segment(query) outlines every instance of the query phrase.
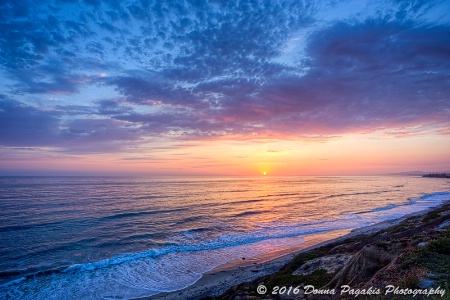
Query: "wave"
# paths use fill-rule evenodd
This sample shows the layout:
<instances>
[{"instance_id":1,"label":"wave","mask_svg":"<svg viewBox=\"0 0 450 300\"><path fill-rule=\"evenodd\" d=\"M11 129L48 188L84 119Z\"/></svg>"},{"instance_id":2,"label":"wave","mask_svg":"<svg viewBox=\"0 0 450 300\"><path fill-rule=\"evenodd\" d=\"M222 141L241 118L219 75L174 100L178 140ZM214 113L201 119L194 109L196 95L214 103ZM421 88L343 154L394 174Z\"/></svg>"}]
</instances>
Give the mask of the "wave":
<instances>
[{"instance_id":1,"label":"wave","mask_svg":"<svg viewBox=\"0 0 450 300\"><path fill-rule=\"evenodd\" d=\"M82 273L90 273L102 270L112 269L124 265L135 265L142 261L156 260L162 257L179 253L188 253L218 250L225 250L230 248L254 244L271 240L276 240L297 237L307 234L312 234L347 228L347 224L341 220L324 220L292 225L284 225L274 224L261 225L259 230L238 234L230 233L222 234L212 239L193 243L177 244L168 244L162 247L136 253L128 253L116 256L109 259L93 262L37 271L22 277L22 280L13 282L19 283L25 280L35 279L39 277L46 276L63 275L78 276ZM3 272L5 277L9 275L19 275L22 273ZM190 230L183 234L205 231L201 229L197 230ZM0 286L0 290L5 287L11 285L11 282ZM240 214L245 215L250 214L250 212ZM346 218L351 220L351 217Z\"/></svg>"},{"instance_id":2,"label":"wave","mask_svg":"<svg viewBox=\"0 0 450 300\"><path fill-rule=\"evenodd\" d=\"M238 204L244 204L251 203L262 202L265 200L255 199L251 199L249 200L244 200L229 202L224 202L223 205Z\"/></svg>"},{"instance_id":3,"label":"wave","mask_svg":"<svg viewBox=\"0 0 450 300\"><path fill-rule=\"evenodd\" d=\"M93 276L94 272L97 277L99 272L106 273L110 276L119 269L127 268L130 266L139 268L140 263L147 265L166 257L181 254L207 252L218 250L227 253L227 249L250 245L258 243L295 237L303 235L329 231L341 227L334 221L319 221L315 222L306 223L301 226L296 225L286 226L279 226L276 224L272 224L265 226L260 226L260 230L239 234L227 233L229 234L222 234L210 240L200 241L190 244L172 244L159 248L136 253L128 253L120 255L100 261L73 265L64 267L42 270L24 276L19 280L0 285L0 291L16 284L20 284L28 280L35 280L41 277L51 278L52 277L74 277ZM20 275L20 273L10 273L3 273L5 277L9 275ZM229 259L234 258L230 256Z\"/></svg>"},{"instance_id":4,"label":"wave","mask_svg":"<svg viewBox=\"0 0 450 300\"><path fill-rule=\"evenodd\" d=\"M265 210L262 210L260 211L252 211L244 212L233 215L233 217L240 217L252 215L263 214L270 211Z\"/></svg>"},{"instance_id":5,"label":"wave","mask_svg":"<svg viewBox=\"0 0 450 300\"><path fill-rule=\"evenodd\" d=\"M299 193L277 193L273 194L268 194L264 196L259 196L262 197L267 197L282 196L293 196L302 195Z\"/></svg>"},{"instance_id":6,"label":"wave","mask_svg":"<svg viewBox=\"0 0 450 300\"><path fill-rule=\"evenodd\" d=\"M450 192L437 192L435 193L429 194L416 198L408 198L409 203L397 204L390 204L385 206L363 211L356 213L357 214L362 214L378 212L386 211L391 210L397 208L407 207L419 204L422 205L426 204L426 207L432 207L441 203L446 200L450 200ZM433 199L435 201L429 201Z\"/></svg>"},{"instance_id":7,"label":"wave","mask_svg":"<svg viewBox=\"0 0 450 300\"><path fill-rule=\"evenodd\" d=\"M159 210L151 211L131 212L116 214L99 218L101 220L118 219L122 218L137 217L145 215L152 215L166 213L170 213L183 211L187 210L184 208L180 208L178 209Z\"/></svg>"},{"instance_id":8,"label":"wave","mask_svg":"<svg viewBox=\"0 0 450 300\"><path fill-rule=\"evenodd\" d=\"M369 210L368 210L361 212L356 213L358 214L366 213L377 212L387 210L389 210L403 205L400 205L392 204L393 205L389 205L382 207L376 208ZM408 205L409 204L404 204L404 205Z\"/></svg>"},{"instance_id":9,"label":"wave","mask_svg":"<svg viewBox=\"0 0 450 300\"><path fill-rule=\"evenodd\" d=\"M335 194L330 195L320 198L322 199L326 199L338 197L348 196L365 195L375 194L388 193L393 191L391 190L382 190L382 191L364 192L349 193Z\"/></svg>"},{"instance_id":10,"label":"wave","mask_svg":"<svg viewBox=\"0 0 450 300\"><path fill-rule=\"evenodd\" d=\"M424 207L430 207L450 198L450 192L440 192L409 199L407 204L391 204L355 214L341 214L335 219L322 220L293 224L272 223L268 224L255 224L255 230L248 232L236 232L222 233L212 238L202 240L196 239L195 233L209 232L207 229L191 230L180 233L185 235L194 234L193 238L181 243L166 244L146 251L118 255L108 259L39 271L21 277L0 286L0 296L11 295L11 298L45 299L55 297L92 299L97 298L135 298L147 296L163 291L171 291L183 288L197 281L203 273L222 263L240 257L243 252L247 256L265 252L271 247L276 248L292 243L292 239L296 238L295 243L300 243L304 235L365 226L409 212L413 209L419 210ZM2 272L0 277L21 276L22 273ZM264 211L239 213L240 216L263 213ZM94 287L90 294L85 294L87 285ZM120 217L131 216L128 212ZM192 221L198 220L194 216Z\"/></svg>"},{"instance_id":11,"label":"wave","mask_svg":"<svg viewBox=\"0 0 450 300\"><path fill-rule=\"evenodd\" d=\"M56 221L54 222L46 222L36 223L38 222L22 225L15 225L0 227L0 232L4 232L15 231L32 229L38 227L54 226L64 224L64 221Z\"/></svg>"},{"instance_id":12,"label":"wave","mask_svg":"<svg viewBox=\"0 0 450 300\"><path fill-rule=\"evenodd\" d=\"M205 216L189 216L191 217L187 217L177 221L176 224L177 225L185 224L186 223L199 221L205 218L203 217Z\"/></svg>"},{"instance_id":13,"label":"wave","mask_svg":"<svg viewBox=\"0 0 450 300\"><path fill-rule=\"evenodd\" d=\"M420 200L428 200L433 198L438 201L446 200L450 200L449 198L450 196L450 192L438 192L434 193L426 194L418 198L414 198Z\"/></svg>"}]
</instances>

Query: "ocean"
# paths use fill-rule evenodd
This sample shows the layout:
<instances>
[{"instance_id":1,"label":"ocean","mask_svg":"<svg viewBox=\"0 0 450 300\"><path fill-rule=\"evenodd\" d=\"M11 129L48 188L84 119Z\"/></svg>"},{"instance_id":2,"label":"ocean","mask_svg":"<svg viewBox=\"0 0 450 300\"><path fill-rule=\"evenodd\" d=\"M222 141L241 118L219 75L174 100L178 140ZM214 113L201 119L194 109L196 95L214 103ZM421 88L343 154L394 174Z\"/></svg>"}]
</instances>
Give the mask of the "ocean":
<instances>
[{"instance_id":1,"label":"ocean","mask_svg":"<svg viewBox=\"0 0 450 300\"><path fill-rule=\"evenodd\" d=\"M397 176L332 177L262 177L177 177L131 178L107 177L0 177L0 299L127 299L148 296L161 292L179 290L196 282L206 272L230 260L253 256L287 246L301 244L305 236L337 230L362 227L435 206L450 198L450 179Z\"/></svg>"}]
</instances>

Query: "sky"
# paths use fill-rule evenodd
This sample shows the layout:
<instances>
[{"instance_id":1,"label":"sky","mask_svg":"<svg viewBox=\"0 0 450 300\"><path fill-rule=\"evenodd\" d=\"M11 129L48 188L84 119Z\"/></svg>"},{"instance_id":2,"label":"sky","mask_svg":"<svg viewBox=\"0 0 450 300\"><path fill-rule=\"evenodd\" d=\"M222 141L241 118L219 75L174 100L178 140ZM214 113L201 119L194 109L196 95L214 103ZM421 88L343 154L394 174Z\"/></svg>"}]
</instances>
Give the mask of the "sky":
<instances>
[{"instance_id":1,"label":"sky","mask_svg":"<svg viewBox=\"0 0 450 300\"><path fill-rule=\"evenodd\" d=\"M448 1L340 0L306 1L297 0L253 1L68 0L50 1L5 0L0 2L0 175L259 175L266 171L268 175L372 175L417 170L438 172L450 170L450 6Z\"/></svg>"}]
</instances>

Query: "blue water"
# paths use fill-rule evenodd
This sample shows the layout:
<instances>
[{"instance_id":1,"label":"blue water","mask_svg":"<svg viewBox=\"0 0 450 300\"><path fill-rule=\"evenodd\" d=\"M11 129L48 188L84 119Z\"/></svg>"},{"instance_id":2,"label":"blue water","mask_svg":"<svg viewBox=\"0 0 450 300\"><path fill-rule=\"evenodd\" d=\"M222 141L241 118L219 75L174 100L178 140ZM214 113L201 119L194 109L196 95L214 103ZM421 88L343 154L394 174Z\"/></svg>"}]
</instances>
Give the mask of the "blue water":
<instances>
[{"instance_id":1,"label":"blue water","mask_svg":"<svg viewBox=\"0 0 450 300\"><path fill-rule=\"evenodd\" d=\"M364 226L435 206L450 198L450 181L446 179L411 177L380 176L376 177L303 177L217 178L174 178L48 177L0 177L0 299L126 299L153 295L162 291L173 291L191 285L201 277L203 273L223 263L244 256L249 257L285 246L301 244L305 235Z\"/></svg>"}]
</instances>

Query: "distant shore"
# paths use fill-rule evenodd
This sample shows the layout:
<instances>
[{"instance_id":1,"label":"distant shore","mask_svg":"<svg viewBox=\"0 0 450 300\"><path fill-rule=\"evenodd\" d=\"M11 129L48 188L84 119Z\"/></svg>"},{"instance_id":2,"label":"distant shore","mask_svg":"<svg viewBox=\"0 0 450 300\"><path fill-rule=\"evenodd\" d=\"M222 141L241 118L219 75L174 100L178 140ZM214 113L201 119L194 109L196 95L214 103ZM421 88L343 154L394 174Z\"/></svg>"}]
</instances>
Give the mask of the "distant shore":
<instances>
[{"instance_id":1,"label":"distant shore","mask_svg":"<svg viewBox=\"0 0 450 300\"><path fill-rule=\"evenodd\" d=\"M243 255L242 259L232 261L218 267L204 274L201 279L194 284L184 289L172 292L162 293L141 299L163 299L167 300L174 299L226 299L238 293L249 296L239 299L257 299L261 296L255 292L258 282L268 283L275 278L303 255L312 251L321 255L336 254L332 250L340 247L352 249L341 255L355 256L366 246L372 243L385 243L389 232L393 232L401 227L404 232L410 232L410 236L423 229L414 228L418 224L428 230L434 226L449 226L450 200L443 204L434 208L409 214L397 219L389 220L366 227L350 230L343 230L305 236L305 242L299 245L280 249L254 257L248 258ZM438 222L428 224L432 218L426 216L442 215ZM422 241L414 241L415 245L410 245L407 247L417 247L417 244L426 243L427 237ZM280 299L280 297L273 297L269 295L264 295L265 299ZM402 239L412 238L403 235ZM331 274L327 274L324 278L329 278ZM397 256L399 250L395 251ZM294 276L295 280L299 278Z\"/></svg>"},{"instance_id":2,"label":"distant shore","mask_svg":"<svg viewBox=\"0 0 450 300\"><path fill-rule=\"evenodd\" d=\"M421 177L432 178L450 178L450 174L444 173L428 173L430 174L425 174Z\"/></svg>"}]
</instances>

